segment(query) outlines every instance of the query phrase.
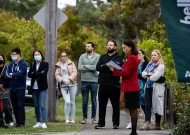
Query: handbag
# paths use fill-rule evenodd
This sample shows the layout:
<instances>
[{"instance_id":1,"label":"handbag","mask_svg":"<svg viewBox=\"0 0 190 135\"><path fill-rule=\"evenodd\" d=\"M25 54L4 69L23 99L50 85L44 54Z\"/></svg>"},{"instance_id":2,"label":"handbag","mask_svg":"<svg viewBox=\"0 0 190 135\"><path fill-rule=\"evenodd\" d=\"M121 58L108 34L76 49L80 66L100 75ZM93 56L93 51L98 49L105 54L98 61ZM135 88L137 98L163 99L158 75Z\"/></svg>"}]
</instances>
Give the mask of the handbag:
<instances>
[{"instance_id":1,"label":"handbag","mask_svg":"<svg viewBox=\"0 0 190 135\"><path fill-rule=\"evenodd\" d=\"M166 79L164 78L166 77L162 76L156 81L154 82L159 83L164 83Z\"/></svg>"},{"instance_id":2,"label":"handbag","mask_svg":"<svg viewBox=\"0 0 190 135\"><path fill-rule=\"evenodd\" d=\"M58 82L58 87L56 89L56 95L58 99L62 97L61 88L59 83Z\"/></svg>"}]
</instances>

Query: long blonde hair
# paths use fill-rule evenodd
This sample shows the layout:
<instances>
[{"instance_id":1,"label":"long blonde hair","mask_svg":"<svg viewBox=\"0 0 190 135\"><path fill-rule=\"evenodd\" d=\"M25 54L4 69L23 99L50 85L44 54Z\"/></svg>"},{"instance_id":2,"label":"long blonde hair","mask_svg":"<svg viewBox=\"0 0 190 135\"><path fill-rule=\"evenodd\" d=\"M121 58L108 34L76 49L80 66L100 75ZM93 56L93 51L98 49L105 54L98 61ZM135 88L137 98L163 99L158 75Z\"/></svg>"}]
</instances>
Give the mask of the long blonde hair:
<instances>
[{"instance_id":1,"label":"long blonde hair","mask_svg":"<svg viewBox=\"0 0 190 135\"><path fill-rule=\"evenodd\" d=\"M164 61L160 51L157 49L155 49L151 52L156 52L160 58L159 60L160 64L164 64Z\"/></svg>"}]
</instances>

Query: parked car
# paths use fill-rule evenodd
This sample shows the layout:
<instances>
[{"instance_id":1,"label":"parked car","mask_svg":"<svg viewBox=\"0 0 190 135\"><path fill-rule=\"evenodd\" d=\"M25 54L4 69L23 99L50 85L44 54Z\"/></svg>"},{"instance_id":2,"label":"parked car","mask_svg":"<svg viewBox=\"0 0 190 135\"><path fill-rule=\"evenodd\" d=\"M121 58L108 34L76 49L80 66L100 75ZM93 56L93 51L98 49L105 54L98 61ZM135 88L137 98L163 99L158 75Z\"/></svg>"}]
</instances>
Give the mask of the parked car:
<instances>
[{"instance_id":1,"label":"parked car","mask_svg":"<svg viewBox=\"0 0 190 135\"><path fill-rule=\"evenodd\" d=\"M32 93L31 88L31 78L28 77L28 75L27 75L26 79L27 78L26 80L26 84L25 97L25 104L28 105L33 105ZM28 67L27 72L28 73L29 69Z\"/></svg>"}]
</instances>

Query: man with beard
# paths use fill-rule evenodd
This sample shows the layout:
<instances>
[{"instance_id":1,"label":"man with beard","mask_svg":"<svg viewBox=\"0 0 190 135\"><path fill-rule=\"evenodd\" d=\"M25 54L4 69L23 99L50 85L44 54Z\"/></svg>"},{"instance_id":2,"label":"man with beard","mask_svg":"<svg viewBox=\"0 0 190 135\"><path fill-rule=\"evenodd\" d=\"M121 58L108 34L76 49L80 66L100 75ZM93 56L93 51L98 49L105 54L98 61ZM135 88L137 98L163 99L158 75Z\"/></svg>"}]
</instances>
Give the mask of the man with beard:
<instances>
[{"instance_id":1,"label":"man with beard","mask_svg":"<svg viewBox=\"0 0 190 135\"><path fill-rule=\"evenodd\" d=\"M96 70L100 72L99 74L98 83L100 84L98 96L99 100L99 118L98 125L95 126L95 129L100 129L105 128L105 118L108 99L110 99L112 106L113 110L112 119L113 125L113 129L117 129L119 128L120 120L120 106L119 102L120 98L120 77L115 77L110 69L106 64L107 63L112 60L113 61L117 64L121 66L123 62L122 63L122 58L116 51L117 45L115 41L114 40L110 40L107 45L107 53L103 55L101 55L96 67Z\"/></svg>"},{"instance_id":2,"label":"man with beard","mask_svg":"<svg viewBox=\"0 0 190 135\"><path fill-rule=\"evenodd\" d=\"M96 115L97 101L96 101L98 85L98 74L96 71L96 65L99 59L100 55L94 52L94 50L95 46L93 42L88 42L86 45L86 53L82 54L79 59L78 68L79 71L81 71L81 84L82 102L83 115L83 119L81 122L82 124L86 124L87 122L88 103L89 91L91 92L92 113L91 116L92 122L93 124L97 124L96 119Z\"/></svg>"}]
</instances>

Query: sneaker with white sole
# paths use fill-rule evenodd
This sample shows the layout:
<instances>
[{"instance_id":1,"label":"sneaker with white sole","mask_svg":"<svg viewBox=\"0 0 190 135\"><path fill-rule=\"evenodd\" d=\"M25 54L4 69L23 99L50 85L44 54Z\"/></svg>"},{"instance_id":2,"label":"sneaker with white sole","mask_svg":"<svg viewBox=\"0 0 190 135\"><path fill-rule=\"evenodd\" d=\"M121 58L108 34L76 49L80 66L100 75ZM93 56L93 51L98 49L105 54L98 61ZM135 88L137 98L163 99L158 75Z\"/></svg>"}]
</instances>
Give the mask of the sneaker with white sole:
<instances>
[{"instance_id":1,"label":"sneaker with white sole","mask_svg":"<svg viewBox=\"0 0 190 135\"><path fill-rule=\"evenodd\" d=\"M132 128L132 124L130 123L128 123L126 129L131 129Z\"/></svg>"},{"instance_id":2,"label":"sneaker with white sole","mask_svg":"<svg viewBox=\"0 0 190 135\"><path fill-rule=\"evenodd\" d=\"M13 124L15 123L11 122L10 121L9 126L13 127L15 125Z\"/></svg>"},{"instance_id":3,"label":"sneaker with white sole","mask_svg":"<svg viewBox=\"0 0 190 135\"><path fill-rule=\"evenodd\" d=\"M81 122L81 124L86 124L87 123L86 119L83 119Z\"/></svg>"},{"instance_id":4,"label":"sneaker with white sole","mask_svg":"<svg viewBox=\"0 0 190 135\"><path fill-rule=\"evenodd\" d=\"M37 122L36 125L33 126L33 128L41 128L42 124L39 122Z\"/></svg>"},{"instance_id":5,"label":"sneaker with white sole","mask_svg":"<svg viewBox=\"0 0 190 135\"><path fill-rule=\"evenodd\" d=\"M74 124L76 122L74 120L70 120L72 121L70 122Z\"/></svg>"},{"instance_id":6,"label":"sneaker with white sole","mask_svg":"<svg viewBox=\"0 0 190 135\"><path fill-rule=\"evenodd\" d=\"M92 124L98 124L98 122L94 119L92 119Z\"/></svg>"},{"instance_id":7,"label":"sneaker with white sole","mask_svg":"<svg viewBox=\"0 0 190 135\"><path fill-rule=\"evenodd\" d=\"M66 120L65 123L70 123L70 120Z\"/></svg>"},{"instance_id":8,"label":"sneaker with white sole","mask_svg":"<svg viewBox=\"0 0 190 135\"><path fill-rule=\"evenodd\" d=\"M47 128L46 123L42 123L41 126L43 128Z\"/></svg>"}]
</instances>

